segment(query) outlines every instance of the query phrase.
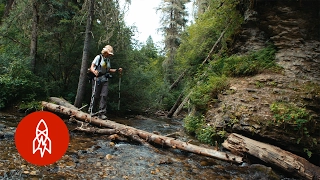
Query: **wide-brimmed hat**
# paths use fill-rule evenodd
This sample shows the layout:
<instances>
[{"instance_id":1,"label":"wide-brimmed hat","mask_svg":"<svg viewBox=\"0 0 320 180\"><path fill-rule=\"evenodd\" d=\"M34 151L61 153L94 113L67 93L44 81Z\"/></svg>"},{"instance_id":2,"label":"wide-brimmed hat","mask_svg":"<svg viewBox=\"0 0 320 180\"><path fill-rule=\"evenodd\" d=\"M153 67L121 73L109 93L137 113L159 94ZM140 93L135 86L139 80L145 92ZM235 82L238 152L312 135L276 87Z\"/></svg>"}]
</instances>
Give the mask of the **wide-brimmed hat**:
<instances>
[{"instance_id":1,"label":"wide-brimmed hat","mask_svg":"<svg viewBox=\"0 0 320 180\"><path fill-rule=\"evenodd\" d=\"M111 47L113 46L107 45L102 49L101 53L104 54L106 52L109 54L114 55L113 52L113 48Z\"/></svg>"}]
</instances>

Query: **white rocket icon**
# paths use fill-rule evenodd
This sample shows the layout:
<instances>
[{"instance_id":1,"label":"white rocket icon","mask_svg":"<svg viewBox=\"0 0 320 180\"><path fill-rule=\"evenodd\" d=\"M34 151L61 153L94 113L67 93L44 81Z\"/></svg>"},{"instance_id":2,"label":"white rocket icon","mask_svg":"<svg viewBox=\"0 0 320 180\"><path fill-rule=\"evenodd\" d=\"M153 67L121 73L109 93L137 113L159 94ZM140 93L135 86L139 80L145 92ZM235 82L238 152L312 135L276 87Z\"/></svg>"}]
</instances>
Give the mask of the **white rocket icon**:
<instances>
[{"instance_id":1,"label":"white rocket icon","mask_svg":"<svg viewBox=\"0 0 320 180\"><path fill-rule=\"evenodd\" d=\"M41 159L44 155L45 151L47 151L50 155L51 153L51 141L48 135L48 128L44 120L42 119L41 119L38 124L36 128L36 135L33 141L33 154L35 154L39 149L41 157Z\"/></svg>"}]
</instances>

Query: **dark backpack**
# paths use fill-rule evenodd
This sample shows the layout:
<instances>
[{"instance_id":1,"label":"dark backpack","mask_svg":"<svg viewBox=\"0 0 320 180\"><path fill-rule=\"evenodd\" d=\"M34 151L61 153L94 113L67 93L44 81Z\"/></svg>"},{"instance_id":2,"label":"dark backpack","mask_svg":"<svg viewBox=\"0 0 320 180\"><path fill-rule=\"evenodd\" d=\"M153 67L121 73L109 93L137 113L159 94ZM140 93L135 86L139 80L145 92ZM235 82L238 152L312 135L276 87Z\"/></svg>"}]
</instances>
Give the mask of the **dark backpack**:
<instances>
[{"instance_id":1,"label":"dark backpack","mask_svg":"<svg viewBox=\"0 0 320 180\"><path fill-rule=\"evenodd\" d=\"M90 72L90 68L88 68L87 71L87 77L90 83L92 81L95 76L95 75L91 70ZM102 56L101 54L98 62L98 65L97 67L96 65L95 70L99 67L98 66L101 66L100 64L101 62L101 56Z\"/></svg>"}]
</instances>

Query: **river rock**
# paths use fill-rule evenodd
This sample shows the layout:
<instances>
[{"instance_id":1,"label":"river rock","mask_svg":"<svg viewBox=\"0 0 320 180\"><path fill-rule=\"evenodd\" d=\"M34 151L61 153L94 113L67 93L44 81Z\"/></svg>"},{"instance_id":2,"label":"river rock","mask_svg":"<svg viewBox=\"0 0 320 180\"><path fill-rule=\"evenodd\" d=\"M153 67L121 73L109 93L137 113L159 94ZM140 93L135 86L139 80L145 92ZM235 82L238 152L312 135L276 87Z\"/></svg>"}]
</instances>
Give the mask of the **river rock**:
<instances>
[{"instance_id":1,"label":"river rock","mask_svg":"<svg viewBox=\"0 0 320 180\"><path fill-rule=\"evenodd\" d=\"M4 137L4 133L0 131L0 139L3 139Z\"/></svg>"},{"instance_id":2,"label":"river rock","mask_svg":"<svg viewBox=\"0 0 320 180\"><path fill-rule=\"evenodd\" d=\"M110 160L114 157L112 155L108 154L104 157L108 160Z\"/></svg>"},{"instance_id":3,"label":"river rock","mask_svg":"<svg viewBox=\"0 0 320 180\"><path fill-rule=\"evenodd\" d=\"M4 129L5 127L6 129L6 125L5 125L1 123L0 124L0 130Z\"/></svg>"},{"instance_id":4,"label":"river rock","mask_svg":"<svg viewBox=\"0 0 320 180\"><path fill-rule=\"evenodd\" d=\"M4 137L7 139L11 139L14 138L14 132L10 131L4 133Z\"/></svg>"}]
</instances>

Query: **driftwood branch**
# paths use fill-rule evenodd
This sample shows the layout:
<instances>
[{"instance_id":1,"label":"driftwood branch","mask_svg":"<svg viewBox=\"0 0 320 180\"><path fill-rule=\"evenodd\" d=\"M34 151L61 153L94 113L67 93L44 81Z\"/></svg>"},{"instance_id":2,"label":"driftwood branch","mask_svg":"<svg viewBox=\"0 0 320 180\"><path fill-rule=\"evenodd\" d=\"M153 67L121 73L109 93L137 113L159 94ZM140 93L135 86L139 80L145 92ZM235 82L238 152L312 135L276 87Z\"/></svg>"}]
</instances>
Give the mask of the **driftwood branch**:
<instances>
[{"instance_id":1,"label":"driftwood branch","mask_svg":"<svg viewBox=\"0 0 320 180\"><path fill-rule=\"evenodd\" d=\"M288 172L304 178L312 180L315 179L320 179L320 167L316 166L309 162L305 159L301 157L284 150L278 147L268 144L256 141L238 134L233 133L226 139L222 145L227 149L233 152L243 153L247 153L256 157L267 163L272 164Z\"/></svg>"},{"instance_id":2,"label":"driftwood branch","mask_svg":"<svg viewBox=\"0 0 320 180\"><path fill-rule=\"evenodd\" d=\"M130 135L130 134L139 136L142 139L147 142L151 142L157 144L190 152L206 156L211 157L230 162L239 163L243 163L242 157L225 152L223 152L198 146L188 143L177 140L173 138L163 136L151 133L128 126L121 124L108 120L102 120L96 117L92 117L88 114L81 111L72 109L51 103L46 102L42 102L42 106L46 109L55 113L57 113L72 116L82 121L87 122L96 126L101 127L105 127L114 129L125 135Z\"/></svg>"}]
</instances>

